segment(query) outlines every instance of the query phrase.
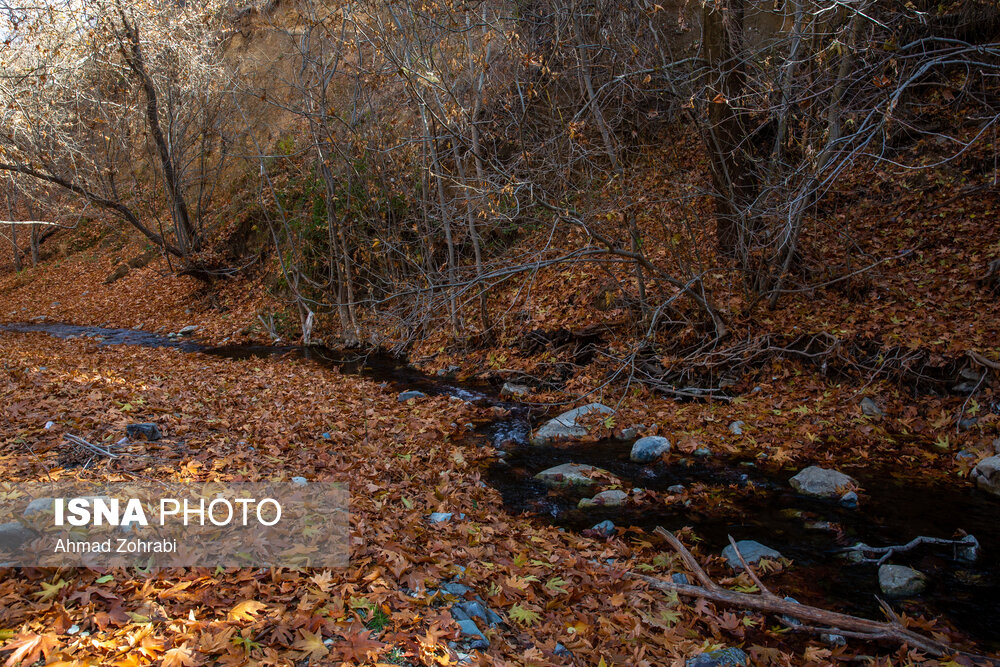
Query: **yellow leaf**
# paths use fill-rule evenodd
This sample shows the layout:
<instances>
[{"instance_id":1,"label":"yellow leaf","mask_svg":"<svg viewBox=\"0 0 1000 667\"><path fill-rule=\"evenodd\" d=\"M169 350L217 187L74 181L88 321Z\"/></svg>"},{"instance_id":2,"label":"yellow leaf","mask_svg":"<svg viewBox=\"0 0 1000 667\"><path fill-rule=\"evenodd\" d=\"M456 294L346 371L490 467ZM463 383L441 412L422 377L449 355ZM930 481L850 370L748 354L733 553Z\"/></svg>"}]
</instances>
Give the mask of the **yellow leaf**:
<instances>
[{"instance_id":1,"label":"yellow leaf","mask_svg":"<svg viewBox=\"0 0 1000 667\"><path fill-rule=\"evenodd\" d=\"M328 654L329 650L320 635L309 632L303 629L298 629L300 637L293 643L292 648L301 651L301 658L319 658Z\"/></svg>"},{"instance_id":2,"label":"yellow leaf","mask_svg":"<svg viewBox=\"0 0 1000 667\"><path fill-rule=\"evenodd\" d=\"M262 610L266 609L266 605L260 602L253 600L246 600L236 605L228 614L230 619L237 620L255 620L255 614Z\"/></svg>"}]
</instances>

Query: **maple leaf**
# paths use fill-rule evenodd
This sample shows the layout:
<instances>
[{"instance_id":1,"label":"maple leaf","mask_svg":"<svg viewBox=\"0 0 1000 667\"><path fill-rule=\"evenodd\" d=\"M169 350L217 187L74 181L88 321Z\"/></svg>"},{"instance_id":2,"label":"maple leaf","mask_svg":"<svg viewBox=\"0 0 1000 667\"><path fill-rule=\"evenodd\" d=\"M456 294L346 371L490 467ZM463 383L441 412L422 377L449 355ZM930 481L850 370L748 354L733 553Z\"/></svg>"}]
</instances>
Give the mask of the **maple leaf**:
<instances>
[{"instance_id":1,"label":"maple leaf","mask_svg":"<svg viewBox=\"0 0 1000 667\"><path fill-rule=\"evenodd\" d=\"M509 613L510 617L516 621L524 625L532 625L540 619L540 615L538 612L522 607L516 603L510 608Z\"/></svg>"},{"instance_id":2,"label":"maple leaf","mask_svg":"<svg viewBox=\"0 0 1000 667\"><path fill-rule=\"evenodd\" d=\"M266 609L267 605L263 603L253 600L247 600L239 603L231 609L228 615L230 619L237 620L246 620L251 621L256 620L254 614Z\"/></svg>"},{"instance_id":3,"label":"maple leaf","mask_svg":"<svg viewBox=\"0 0 1000 667\"><path fill-rule=\"evenodd\" d=\"M57 635L50 633L40 635L32 633L19 635L4 646L1 651L14 650L4 663L4 667L13 667L20 664L29 665L37 661L40 656L48 657L61 643Z\"/></svg>"},{"instance_id":4,"label":"maple leaf","mask_svg":"<svg viewBox=\"0 0 1000 667\"><path fill-rule=\"evenodd\" d=\"M186 643L178 647L173 648L165 652L161 662L161 667L195 667L199 665L205 664L204 660L199 659L193 650L189 649Z\"/></svg>"},{"instance_id":5,"label":"maple leaf","mask_svg":"<svg viewBox=\"0 0 1000 667\"><path fill-rule=\"evenodd\" d=\"M337 643L338 659L345 661L354 662L363 662L368 659L370 653L387 645L371 638L370 631L362 626L355 632L346 637L344 642Z\"/></svg>"},{"instance_id":6,"label":"maple leaf","mask_svg":"<svg viewBox=\"0 0 1000 667\"><path fill-rule=\"evenodd\" d=\"M325 593L329 591L332 586L333 580L332 574L328 569L316 574L309 579L316 585L320 591Z\"/></svg>"},{"instance_id":7,"label":"maple leaf","mask_svg":"<svg viewBox=\"0 0 1000 667\"><path fill-rule=\"evenodd\" d=\"M51 600L58 594L60 590L68 585L66 581L60 579L51 584L44 582L41 583L42 590L33 594L33 596L44 602Z\"/></svg>"},{"instance_id":8,"label":"maple leaf","mask_svg":"<svg viewBox=\"0 0 1000 667\"><path fill-rule=\"evenodd\" d=\"M299 638L292 644L292 648L300 651L300 658L319 658L325 656L329 653L329 649L324 643L321 635L307 631L303 629L298 629Z\"/></svg>"}]
</instances>

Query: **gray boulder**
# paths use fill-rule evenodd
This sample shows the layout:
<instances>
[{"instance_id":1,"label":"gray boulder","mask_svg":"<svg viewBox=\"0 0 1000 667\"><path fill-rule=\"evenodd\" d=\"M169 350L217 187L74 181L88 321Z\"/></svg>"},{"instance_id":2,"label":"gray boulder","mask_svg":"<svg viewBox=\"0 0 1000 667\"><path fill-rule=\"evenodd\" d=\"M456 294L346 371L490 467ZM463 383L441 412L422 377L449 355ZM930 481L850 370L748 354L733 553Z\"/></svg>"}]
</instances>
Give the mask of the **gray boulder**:
<instances>
[{"instance_id":1,"label":"gray boulder","mask_svg":"<svg viewBox=\"0 0 1000 667\"><path fill-rule=\"evenodd\" d=\"M0 524L0 550L5 551L17 551L22 545L36 537L36 533L18 522L17 521Z\"/></svg>"},{"instance_id":2,"label":"gray boulder","mask_svg":"<svg viewBox=\"0 0 1000 667\"><path fill-rule=\"evenodd\" d=\"M863 414L866 416L878 419L883 417L885 413L874 400L869 397L866 397L861 400L860 405Z\"/></svg>"},{"instance_id":3,"label":"gray boulder","mask_svg":"<svg viewBox=\"0 0 1000 667\"><path fill-rule=\"evenodd\" d=\"M592 498L585 498L580 500L578 504L578 508L603 507L616 507L624 505L628 499L628 495L624 492L620 490L608 490L597 494Z\"/></svg>"},{"instance_id":4,"label":"gray boulder","mask_svg":"<svg viewBox=\"0 0 1000 667\"><path fill-rule=\"evenodd\" d=\"M398 395L398 402L405 402L411 399L416 399L425 397L427 395L425 393L420 391L414 390L410 390L402 392Z\"/></svg>"},{"instance_id":5,"label":"gray boulder","mask_svg":"<svg viewBox=\"0 0 1000 667\"><path fill-rule=\"evenodd\" d=\"M1000 496L1000 455L996 455L982 460L976 465L971 474L972 479L975 481L978 487L994 495Z\"/></svg>"},{"instance_id":6,"label":"gray boulder","mask_svg":"<svg viewBox=\"0 0 1000 667\"><path fill-rule=\"evenodd\" d=\"M524 385L507 382L502 386L500 394L504 397L523 397L530 394L530 387Z\"/></svg>"},{"instance_id":7,"label":"gray boulder","mask_svg":"<svg viewBox=\"0 0 1000 667\"><path fill-rule=\"evenodd\" d=\"M545 470L535 475L536 479L551 487L590 486L597 483L593 478L599 473L610 474L605 470L588 465L573 463L565 463Z\"/></svg>"},{"instance_id":8,"label":"gray boulder","mask_svg":"<svg viewBox=\"0 0 1000 667\"><path fill-rule=\"evenodd\" d=\"M763 558L770 559L774 559L783 558L781 553L758 542L751 540L742 540L735 543L747 564L754 564ZM722 556L726 559L728 565L735 570L743 570L742 565L738 556L732 545L728 545L722 552Z\"/></svg>"},{"instance_id":9,"label":"gray boulder","mask_svg":"<svg viewBox=\"0 0 1000 667\"><path fill-rule=\"evenodd\" d=\"M816 466L809 466L790 479L791 486L799 493L810 496L829 499L839 499L843 496L845 491L857 486L857 481L847 475L835 470L827 469Z\"/></svg>"},{"instance_id":10,"label":"gray boulder","mask_svg":"<svg viewBox=\"0 0 1000 667\"><path fill-rule=\"evenodd\" d=\"M902 597L917 595L925 589L927 577L922 573L909 567L885 564L878 569L878 577L880 588L887 596Z\"/></svg>"},{"instance_id":11,"label":"gray boulder","mask_svg":"<svg viewBox=\"0 0 1000 667\"><path fill-rule=\"evenodd\" d=\"M642 463L649 463L657 460L665 453L669 452L671 448L671 444L668 439L660 436L647 436L636 441L631 449L630 458L633 462Z\"/></svg>"},{"instance_id":12,"label":"gray boulder","mask_svg":"<svg viewBox=\"0 0 1000 667\"><path fill-rule=\"evenodd\" d=\"M750 665L750 660L748 655L740 649L729 647L700 654L690 659L685 662L685 667L746 667Z\"/></svg>"},{"instance_id":13,"label":"gray boulder","mask_svg":"<svg viewBox=\"0 0 1000 667\"><path fill-rule=\"evenodd\" d=\"M537 430L531 439L532 444L538 446L546 446L557 440L569 440L582 438L588 436L588 429L584 426L577 423L580 418L589 415L615 415L615 410L599 403L591 403L563 413L547 422Z\"/></svg>"},{"instance_id":14,"label":"gray boulder","mask_svg":"<svg viewBox=\"0 0 1000 667\"><path fill-rule=\"evenodd\" d=\"M126 435L130 438L143 438L148 441L155 441L161 439L162 435L156 423L137 423L135 424L130 424L126 426Z\"/></svg>"},{"instance_id":15,"label":"gray boulder","mask_svg":"<svg viewBox=\"0 0 1000 667\"><path fill-rule=\"evenodd\" d=\"M25 508L22 514L22 518L29 519L39 514L52 511L54 507L54 499L50 497L43 497L32 500Z\"/></svg>"}]
</instances>

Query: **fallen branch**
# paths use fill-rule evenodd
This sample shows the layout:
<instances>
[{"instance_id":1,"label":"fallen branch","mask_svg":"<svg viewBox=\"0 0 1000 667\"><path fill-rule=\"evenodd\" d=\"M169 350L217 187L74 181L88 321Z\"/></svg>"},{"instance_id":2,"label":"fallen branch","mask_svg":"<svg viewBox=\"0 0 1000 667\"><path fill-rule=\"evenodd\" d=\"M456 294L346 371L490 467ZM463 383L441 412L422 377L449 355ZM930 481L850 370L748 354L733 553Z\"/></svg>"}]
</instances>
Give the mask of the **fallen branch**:
<instances>
[{"instance_id":1,"label":"fallen branch","mask_svg":"<svg viewBox=\"0 0 1000 667\"><path fill-rule=\"evenodd\" d=\"M974 351L968 351L967 354L973 361L981 366L994 370L1000 370L1000 362L991 361L978 353Z\"/></svg>"},{"instance_id":2,"label":"fallen branch","mask_svg":"<svg viewBox=\"0 0 1000 667\"><path fill-rule=\"evenodd\" d=\"M885 622L866 619L793 602L778 597L762 586L760 594L743 593L724 589L712 580L690 552L671 532L659 527L654 532L665 539L680 556L701 585L682 584L628 571L624 572L625 576L642 580L654 588L684 596L700 598L728 606L791 617L810 624L795 627L797 631L837 634L870 641L881 640L909 646L938 657L958 655L990 665L1000 665L1000 661L984 656L960 651L942 641L909 630L885 602L879 601L890 620ZM759 580L746 565L742 556L736 548L738 556L753 580L760 586Z\"/></svg>"},{"instance_id":3,"label":"fallen branch","mask_svg":"<svg viewBox=\"0 0 1000 667\"><path fill-rule=\"evenodd\" d=\"M63 437L69 442L78 446L80 446L93 452L99 454L112 458L116 458L117 455L97 445L91 443L80 437L71 434L67 434Z\"/></svg>"},{"instance_id":4,"label":"fallen branch","mask_svg":"<svg viewBox=\"0 0 1000 667\"><path fill-rule=\"evenodd\" d=\"M904 545L895 545L883 547L872 547L862 543L840 550L844 552L862 553L863 558L860 562L873 563L880 566L885 563L895 554L908 552L922 545L939 545L955 547L955 559L967 562L974 562L979 556L979 543L974 536L968 535L965 537L957 540L919 536ZM875 559L871 556L880 556Z\"/></svg>"}]
</instances>

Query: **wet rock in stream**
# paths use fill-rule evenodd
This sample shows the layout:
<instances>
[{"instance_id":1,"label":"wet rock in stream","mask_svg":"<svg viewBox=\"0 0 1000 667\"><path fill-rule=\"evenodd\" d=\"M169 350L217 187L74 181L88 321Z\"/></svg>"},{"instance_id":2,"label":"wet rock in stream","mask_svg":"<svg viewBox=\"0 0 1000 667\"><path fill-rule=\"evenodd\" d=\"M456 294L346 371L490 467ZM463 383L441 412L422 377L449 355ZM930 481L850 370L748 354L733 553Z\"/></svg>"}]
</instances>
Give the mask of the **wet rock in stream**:
<instances>
[{"instance_id":1,"label":"wet rock in stream","mask_svg":"<svg viewBox=\"0 0 1000 667\"><path fill-rule=\"evenodd\" d=\"M667 438L659 436L647 436L636 441L633 446L630 453L630 460L639 463L649 463L658 460L664 454L669 452L671 448L671 443Z\"/></svg>"},{"instance_id":2,"label":"wet rock in stream","mask_svg":"<svg viewBox=\"0 0 1000 667\"><path fill-rule=\"evenodd\" d=\"M1000 455L985 458L977 464L971 473L971 477L979 488L996 496L1000 496Z\"/></svg>"},{"instance_id":3,"label":"wet rock in stream","mask_svg":"<svg viewBox=\"0 0 1000 667\"><path fill-rule=\"evenodd\" d=\"M790 485L798 492L804 495L828 499L840 499L845 493L858 485L853 478L836 470L826 469L816 466L810 466L801 471L789 480Z\"/></svg>"},{"instance_id":4,"label":"wet rock in stream","mask_svg":"<svg viewBox=\"0 0 1000 667\"><path fill-rule=\"evenodd\" d=\"M546 485L553 488L580 486L589 486L597 484L595 477L599 475L612 476L609 472L603 469L588 465L573 463L566 463L541 471L534 477Z\"/></svg>"},{"instance_id":5,"label":"wet rock in stream","mask_svg":"<svg viewBox=\"0 0 1000 667\"><path fill-rule=\"evenodd\" d=\"M756 541L750 540L742 540L735 543L745 561L749 564L754 564L758 562L762 559L778 559L783 557L781 553ZM731 568L738 571L743 569L742 565L738 556L731 544L723 549L722 554Z\"/></svg>"},{"instance_id":6,"label":"wet rock in stream","mask_svg":"<svg viewBox=\"0 0 1000 667\"><path fill-rule=\"evenodd\" d=\"M926 588L927 576L912 568L896 565L885 564L879 567L878 578L880 588L887 596L896 597L905 597L919 594Z\"/></svg>"},{"instance_id":7,"label":"wet rock in stream","mask_svg":"<svg viewBox=\"0 0 1000 667\"><path fill-rule=\"evenodd\" d=\"M615 415L615 410L599 403L591 403L586 405L567 411L548 421L536 431L531 440L532 445L545 446L559 440L568 440L579 439L587 436L589 432L586 427L577 422L581 418L590 415Z\"/></svg>"}]
</instances>

